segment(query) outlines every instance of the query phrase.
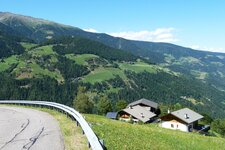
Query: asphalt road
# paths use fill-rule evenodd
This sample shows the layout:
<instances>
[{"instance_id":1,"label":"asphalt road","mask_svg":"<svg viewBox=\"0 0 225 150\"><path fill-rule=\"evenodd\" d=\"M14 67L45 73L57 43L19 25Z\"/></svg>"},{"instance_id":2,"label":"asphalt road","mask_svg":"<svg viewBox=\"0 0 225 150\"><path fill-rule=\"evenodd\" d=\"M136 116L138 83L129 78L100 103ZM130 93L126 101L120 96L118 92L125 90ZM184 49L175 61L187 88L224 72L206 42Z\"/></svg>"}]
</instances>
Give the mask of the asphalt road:
<instances>
[{"instance_id":1,"label":"asphalt road","mask_svg":"<svg viewBox=\"0 0 225 150\"><path fill-rule=\"evenodd\" d=\"M64 150L64 144L61 132L58 123L52 116L47 113L31 109L25 108L12 107L4 106L0 106L0 150Z\"/></svg>"}]
</instances>

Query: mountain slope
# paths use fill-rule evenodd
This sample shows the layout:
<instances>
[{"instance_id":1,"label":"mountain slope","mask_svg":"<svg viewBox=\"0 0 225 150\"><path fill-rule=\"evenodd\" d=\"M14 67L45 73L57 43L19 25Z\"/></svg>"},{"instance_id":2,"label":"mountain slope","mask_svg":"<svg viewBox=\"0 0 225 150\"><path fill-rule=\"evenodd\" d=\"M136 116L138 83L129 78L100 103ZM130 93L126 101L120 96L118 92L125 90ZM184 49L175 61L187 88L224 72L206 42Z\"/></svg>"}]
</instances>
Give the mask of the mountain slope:
<instances>
[{"instance_id":1,"label":"mountain slope","mask_svg":"<svg viewBox=\"0 0 225 150\"><path fill-rule=\"evenodd\" d=\"M18 35L29 38L37 42L47 41L48 39L64 35L77 36L86 38L97 41L114 48L124 50L132 53L135 55L144 57L150 60L151 62L156 63L169 68L177 72L194 77L210 84L215 87L219 90L224 91L225 89L225 54L221 53L214 53L201 51L197 51L192 49L166 43L159 43L136 41L128 40L121 38L117 38L110 36L106 34L94 33L86 32L78 28L67 26L52 22L40 19L18 15L10 13L0 13L0 22L7 26L11 28L15 31L20 33Z\"/></svg>"},{"instance_id":2,"label":"mountain slope","mask_svg":"<svg viewBox=\"0 0 225 150\"><path fill-rule=\"evenodd\" d=\"M225 94L206 84L182 75L165 68L150 63L146 60L124 51L112 48L97 42L82 38L63 37L58 39L53 39L41 45L36 45L21 43L28 47L21 55L14 55L4 59L0 64L0 74L1 78L0 99L35 99L56 101L71 105L79 85L86 86L87 92L95 104L101 95L107 95L111 100L113 104L120 99L124 99L129 102L143 97L156 100L158 102L167 105L179 104L190 107L200 112L209 113L208 110L211 109L210 115L217 117L223 116L224 112L224 106L220 104Z\"/></svg>"},{"instance_id":3,"label":"mountain slope","mask_svg":"<svg viewBox=\"0 0 225 150\"><path fill-rule=\"evenodd\" d=\"M11 44L5 44L0 50L7 52L2 58L0 64L0 71L1 81L0 94L0 99L46 99L64 103L70 105L76 94L77 86L81 85L86 86L89 96L95 104L101 95L107 95L111 100L114 105L118 99L124 99L130 102L143 97L156 100L157 102L168 105L181 104L192 108L200 112L210 113L213 117L221 117L225 114L224 87L225 83L224 62L225 55L220 53L214 53L198 51L166 43L158 43L135 41L112 37L106 34L90 33L77 28L71 27L40 19L7 13L0 13L0 27L1 37L0 42L6 43L10 43L15 37L20 39L13 41L17 48L8 48ZM6 39L11 39L6 42ZM150 62L156 63L154 65Z\"/></svg>"}]
</instances>

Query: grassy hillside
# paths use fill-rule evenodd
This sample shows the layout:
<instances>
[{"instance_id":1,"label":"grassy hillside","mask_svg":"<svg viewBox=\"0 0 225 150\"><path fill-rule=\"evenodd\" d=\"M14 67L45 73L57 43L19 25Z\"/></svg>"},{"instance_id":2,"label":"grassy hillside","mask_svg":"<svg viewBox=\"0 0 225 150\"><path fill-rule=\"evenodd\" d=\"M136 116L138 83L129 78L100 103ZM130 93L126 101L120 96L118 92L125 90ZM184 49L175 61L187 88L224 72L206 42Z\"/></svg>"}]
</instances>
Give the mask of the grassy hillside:
<instances>
[{"instance_id":1,"label":"grassy hillside","mask_svg":"<svg viewBox=\"0 0 225 150\"><path fill-rule=\"evenodd\" d=\"M64 78L61 72L57 69L57 63L59 60L59 55L53 47L53 45L39 46L39 48L37 44L29 43L22 42L21 45L25 48L25 52L21 55L14 55L3 60L0 64L0 72L2 72L10 68L10 67L14 67L10 73L15 74L17 79L22 79L36 77L44 76L48 76L55 79L59 82L63 82ZM97 55L91 54L86 54L85 55L86 51L73 54L72 55L73 51L69 52L68 54L64 54L65 58L70 60L79 65L87 67L92 72L83 77L82 81L93 84L98 82L102 82L114 78L118 75L123 79L126 79L126 75L124 73L125 69L139 73L145 71L153 73L160 69L159 67L145 63L139 60L135 61L136 57L130 56L134 62L130 63L126 62L127 61L122 62L114 61L110 60L110 56L106 53L101 52L101 44L96 45L98 46L100 45L100 55L106 56L107 59L101 57ZM121 53L118 57L122 56L121 59L125 59L127 53ZM82 44L79 49L86 49L82 47L81 48ZM115 49L107 48L111 51ZM117 54L113 58L113 59L117 58ZM97 46L93 45L91 49ZM94 49L92 53L95 53ZM118 67L113 66L117 65ZM73 47L70 49L74 49Z\"/></svg>"},{"instance_id":2,"label":"grassy hillside","mask_svg":"<svg viewBox=\"0 0 225 150\"><path fill-rule=\"evenodd\" d=\"M29 43L22 42L21 45L27 50L21 55L14 55L3 60L0 64L0 72L5 71L14 65L15 65L11 73L15 75L17 79L21 79L43 76L48 76L55 79L60 82L64 82L64 78L58 70L48 69L50 68L45 66L54 66L58 61L58 55L53 49L53 45L41 46L38 47L37 44ZM142 62L139 60L136 62L131 63L125 62L110 61L110 62L106 59L100 57L100 56L92 54L65 54L65 57L70 60L79 65L87 66L91 71L90 73L83 77L83 81L89 83L93 84L98 82L102 82L114 78L118 75L123 79L127 79L123 71L128 70L133 71L139 73L145 71L152 73L156 73L160 69L159 67ZM119 66L114 68L113 63ZM35 48L31 48L35 46Z\"/></svg>"},{"instance_id":3,"label":"grassy hillside","mask_svg":"<svg viewBox=\"0 0 225 150\"><path fill-rule=\"evenodd\" d=\"M5 78L10 81L1 81L4 86L0 88L0 99L45 99L71 104L76 94L77 86L81 85L86 86L88 95L92 101L97 103L100 95L107 95L113 105L119 100L123 99L129 102L136 100L143 97L153 99L157 102L169 105L178 103L182 105L187 106L201 113L210 113L214 117L219 117L223 116L225 106L222 102L225 94L205 84L184 76L167 68L152 64L145 60L119 50L108 47L100 43L81 38L75 38L63 37L63 38L50 41L40 45L26 42L20 44L26 49L22 54L9 56L0 61L0 75L3 80ZM197 100L195 101L181 98L184 97ZM204 73L199 73L199 77L204 77ZM11 89L10 92L5 93L6 89ZM191 62L197 62L194 58ZM208 112L209 108L213 111Z\"/></svg>"},{"instance_id":4,"label":"grassy hillside","mask_svg":"<svg viewBox=\"0 0 225 150\"><path fill-rule=\"evenodd\" d=\"M48 76L52 78L57 80L58 82L62 82L65 80L64 79L58 70L51 70L46 67L51 65L58 61L57 58L57 54L53 51L52 50L52 46L42 46L28 51L28 49L35 45L33 44L27 43L23 43L27 49L26 48L27 51L21 55L14 55L4 59L0 62L0 72L6 71L7 70L11 68L11 73L13 76L14 74L17 79L21 79L37 77Z\"/></svg>"},{"instance_id":5,"label":"grassy hillside","mask_svg":"<svg viewBox=\"0 0 225 150\"><path fill-rule=\"evenodd\" d=\"M118 75L123 78L126 78L124 74L121 70L114 68L98 68L96 69L89 74L85 76L84 77L83 81L86 82L94 84L94 83L101 82L111 79L115 78L116 76L117 75Z\"/></svg>"},{"instance_id":6,"label":"grassy hillside","mask_svg":"<svg viewBox=\"0 0 225 150\"><path fill-rule=\"evenodd\" d=\"M133 149L131 150L140 150L147 149L158 150L158 149L162 150L175 149L179 150L183 149L206 150L213 150L224 149L225 145L225 139L214 137L210 137L199 135L196 133L186 133L179 131L175 131L159 127L155 124L145 125L136 125L108 119L102 116L92 115L85 115L87 121L91 124L93 129L100 139L104 139L105 144L108 150L120 149L127 150Z\"/></svg>"}]
</instances>

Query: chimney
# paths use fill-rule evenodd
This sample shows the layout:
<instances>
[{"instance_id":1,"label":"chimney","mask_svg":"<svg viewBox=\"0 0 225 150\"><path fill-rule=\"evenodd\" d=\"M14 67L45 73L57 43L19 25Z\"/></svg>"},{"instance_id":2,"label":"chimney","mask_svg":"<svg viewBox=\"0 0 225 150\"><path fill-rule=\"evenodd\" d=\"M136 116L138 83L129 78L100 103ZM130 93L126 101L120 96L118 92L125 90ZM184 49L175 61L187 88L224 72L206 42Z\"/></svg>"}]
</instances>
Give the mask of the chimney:
<instances>
[{"instance_id":1,"label":"chimney","mask_svg":"<svg viewBox=\"0 0 225 150\"><path fill-rule=\"evenodd\" d=\"M189 118L188 114L185 114L184 118L185 116L185 119L187 119Z\"/></svg>"},{"instance_id":2,"label":"chimney","mask_svg":"<svg viewBox=\"0 0 225 150\"><path fill-rule=\"evenodd\" d=\"M168 114L170 114L170 110L168 108Z\"/></svg>"},{"instance_id":3,"label":"chimney","mask_svg":"<svg viewBox=\"0 0 225 150\"><path fill-rule=\"evenodd\" d=\"M128 107L131 109L133 109L133 106L131 105Z\"/></svg>"}]
</instances>

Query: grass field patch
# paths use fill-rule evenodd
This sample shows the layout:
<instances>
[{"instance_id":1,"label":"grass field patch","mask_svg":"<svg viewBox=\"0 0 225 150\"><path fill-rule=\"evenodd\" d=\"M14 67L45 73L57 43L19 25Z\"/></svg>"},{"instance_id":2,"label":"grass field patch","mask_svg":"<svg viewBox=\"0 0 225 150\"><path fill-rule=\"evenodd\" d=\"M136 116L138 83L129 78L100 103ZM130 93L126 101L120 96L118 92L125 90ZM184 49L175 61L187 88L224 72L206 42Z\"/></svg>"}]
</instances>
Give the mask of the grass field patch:
<instances>
[{"instance_id":1,"label":"grass field patch","mask_svg":"<svg viewBox=\"0 0 225 150\"><path fill-rule=\"evenodd\" d=\"M124 74L123 70L121 70L117 68L105 68L102 67L98 68L88 74L89 75L84 76L83 82L84 80L84 82L88 82L92 84L93 84L97 82L101 82L107 80L112 79L116 77L116 75L119 75L122 79L126 79L126 75Z\"/></svg>"},{"instance_id":2,"label":"grass field patch","mask_svg":"<svg viewBox=\"0 0 225 150\"><path fill-rule=\"evenodd\" d=\"M43 46L36 48L31 51L28 52L31 54L33 55L31 56L41 56L52 55L56 55L57 53L53 51L52 47L54 46L51 45L46 45L48 46Z\"/></svg>"},{"instance_id":3,"label":"grass field patch","mask_svg":"<svg viewBox=\"0 0 225 150\"><path fill-rule=\"evenodd\" d=\"M63 82L64 80L63 76L59 73L61 72L53 71L55 72L51 71L47 70L49 69L44 69L39 66L39 65L35 63L32 63L27 66L31 68L32 68L32 73L35 75L42 75L49 76L56 79L58 82Z\"/></svg>"},{"instance_id":4,"label":"grass field patch","mask_svg":"<svg viewBox=\"0 0 225 150\"><path fill-rule=\"evenodd\" d=\"M157 73L157 67L153 65L149 65L149 64L143 62L127 63L123 62L125 63L119 63L119 67L123 70L128 70L133 71L137 73L143 72L146 71L150 73Z\"/></svg>"},{"instance_id":5,"label":"grass field patch","mask_svg":"<svg viewBox=\"0 0 225 150\"><path fill-rule=\"evenodd\" d=\"M73 54L66 54L66 57L72 60L74 60L77 64L82 65L88 65L88 63L86 61L92 58L98 58L99 56L92 54L81 54L77 55Z\"/></svg>"},{"instance_id":6,"label":"grass field patch","mask_svg":"<svg viewBox=\"0 0 225 150\"><path fill-rule=\"evenodd\" d=\"M205 78L209 75L208 74L207 72L203 72L195 70L191 70L191 74L195 76L197 79L201 79L202 80L207 79Z\"/></svg>"},{"instance_id":7,"label":"grass field patch","mask_svg":"<svg viewBox=\"0 0 225 150\"><path fill-rule=\"evenodd\" d=\"M200 105L198 104L203 105L204 105L204 103L191 97L186 98L184 99L190 102L195 105Z\"/></svg>"},{"instance_id":8,"label":"grass field patch","mask_svg":"<svg viewBox=\"0 0 225 150\"><path fill-rule=\"evenodd\" d=\"M2 72L10 68L11 65L14 64L18 63L18 59L16 55L12 55L14 56L11 56L1 61L3 62L0 62L0 72Z\"/></svg>"},{"instance_id":9,"label":"grass field patch","mask_svg":"<svg viewBox=\"0 0 225 150\"><path fill-rule=\"evenodd\" d=\"M170 64L171 63L176 60L175 57L170 54L164 54L165 58L164 60L168 63Z\"/></svg>"},{"instance_id":10,"label":"grass field patch","mask_svg":"<svg viewBox=\"0 0 225 150\"><path fill-rule=\"evenodd\" d=\"M41 75L41 76L46 75L44 76L48 76L55 79L59 82L64 82L64 78L63 77L60 73L59 71L50 71L47 69L41 68L38 64L33 61L34 62L27 63L22 61L18 64L17 68L14 69L14 71L16 75L17 79L31 78L35 76L38 77Z\"/></svg>"},{"instance_id":11,"label":"grass field patch","mask_svg":"<svg viewBox=\"0 0 225 150\"><path fill-rule=\"evenodd\" d=\"M37 44L31 43L21 42L20 44L27 50L28 50L33 47L37 46Z\"/></svg>"},{"instance_id":12,"label":"grass field patch","mask_svg":"<svg viewBox=\"0 0 225 150\"><path fill-rule=\"evenodd\" d=\"M210 62L211 64L217 66L221 67L225 65L224 64L220 62Z\"/></svg>"}]
</instances>

